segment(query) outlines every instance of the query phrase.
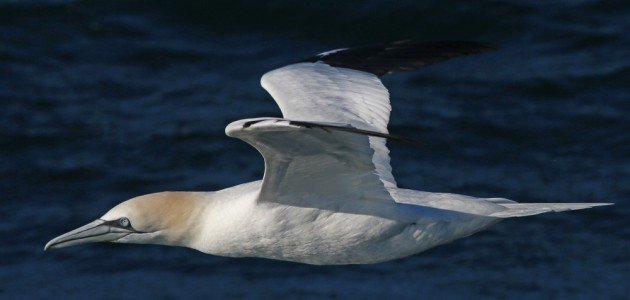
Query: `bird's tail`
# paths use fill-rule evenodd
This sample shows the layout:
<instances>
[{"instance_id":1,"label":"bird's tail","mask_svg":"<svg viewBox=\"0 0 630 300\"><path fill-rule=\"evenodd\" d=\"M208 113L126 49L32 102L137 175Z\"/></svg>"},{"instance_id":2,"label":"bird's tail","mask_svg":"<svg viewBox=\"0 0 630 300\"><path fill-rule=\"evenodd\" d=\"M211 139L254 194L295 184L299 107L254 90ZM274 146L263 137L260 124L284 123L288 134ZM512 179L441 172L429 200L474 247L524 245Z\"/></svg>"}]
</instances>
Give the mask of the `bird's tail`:
<instances>
[{"instance_id":1,"label":"bird's tail","mask_svg":"<svg viewBox=\"0 0 630 300\"><path fill-rule=\"evenodd\" d=\"M505 207L508 209L491 214L490 216L502 218L521 217L534 215L549 212L559 212L563 211L585 209L600 206L611 205L614 203L501 203L500 205Z\"/></svg>"}]
</instances>

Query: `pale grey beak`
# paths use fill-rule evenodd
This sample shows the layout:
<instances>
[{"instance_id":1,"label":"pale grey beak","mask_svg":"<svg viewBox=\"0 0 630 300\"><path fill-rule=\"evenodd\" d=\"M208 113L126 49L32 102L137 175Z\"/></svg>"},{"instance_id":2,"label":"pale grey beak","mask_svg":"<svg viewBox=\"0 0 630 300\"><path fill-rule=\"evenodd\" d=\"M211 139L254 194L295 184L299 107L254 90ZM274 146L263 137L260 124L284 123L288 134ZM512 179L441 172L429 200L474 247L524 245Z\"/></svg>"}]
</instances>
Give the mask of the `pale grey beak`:
<instances>
[{"instance_id":1,"label":"pale grey beak","mask_svg":"<svg viewBox=\"0 0 630 300\"><path fill-rule=\"evenodd\" d=\"M121 228L113 225L115 222L98 219L88 224L57 237L48 242L44 247L44 251L50 249L59 248L86 243L115 241L125 236L135 232L133 229Z\"/></svg>"}]
</instances>

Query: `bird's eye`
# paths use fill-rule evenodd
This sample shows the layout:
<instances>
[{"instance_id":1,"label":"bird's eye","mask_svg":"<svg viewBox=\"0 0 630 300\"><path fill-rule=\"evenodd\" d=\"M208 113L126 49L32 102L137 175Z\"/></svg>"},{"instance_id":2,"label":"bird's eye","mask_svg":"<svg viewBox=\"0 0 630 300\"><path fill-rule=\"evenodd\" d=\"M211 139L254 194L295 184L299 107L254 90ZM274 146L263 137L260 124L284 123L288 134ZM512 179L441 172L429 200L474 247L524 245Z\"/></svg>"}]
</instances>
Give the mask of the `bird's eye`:
<instances>
[{"instance_id":1,"label":"bird's eye","mask_svg":"<svg viewBox=\"0 0 630 300\"><path fill-rule=\"evenodd\" d=\"M128 227L130 224L130 223L129 219L125 217L122 217L118 219L118 222L120 226L124 227Z\"/></svg>"}]
</instances>

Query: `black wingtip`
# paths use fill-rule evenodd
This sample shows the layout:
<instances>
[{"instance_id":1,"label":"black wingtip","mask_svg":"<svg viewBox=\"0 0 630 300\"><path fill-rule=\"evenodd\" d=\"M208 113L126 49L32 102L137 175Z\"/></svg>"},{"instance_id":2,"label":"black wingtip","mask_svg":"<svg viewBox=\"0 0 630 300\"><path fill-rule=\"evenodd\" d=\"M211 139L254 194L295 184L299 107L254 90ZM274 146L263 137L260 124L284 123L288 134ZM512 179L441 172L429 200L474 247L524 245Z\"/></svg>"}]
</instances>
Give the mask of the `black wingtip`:
<instances>
[{"instance_id":1,"label":"black wingtip","mask_svg":"<svg viewBox=\"0 0 630 300\"><path fill-rule=\"evenodd\" d=\"M380 76L393 72L414 70L418 68L449 59L455 57L482 53L497 50L496 46L484 42L462 41L440 41L424 42L408 39L342 49L335 51L325 52L302 61L305 62L322 62L335 67L340 67L358 70L371 73Z\"/></svg>"}]
</instances>

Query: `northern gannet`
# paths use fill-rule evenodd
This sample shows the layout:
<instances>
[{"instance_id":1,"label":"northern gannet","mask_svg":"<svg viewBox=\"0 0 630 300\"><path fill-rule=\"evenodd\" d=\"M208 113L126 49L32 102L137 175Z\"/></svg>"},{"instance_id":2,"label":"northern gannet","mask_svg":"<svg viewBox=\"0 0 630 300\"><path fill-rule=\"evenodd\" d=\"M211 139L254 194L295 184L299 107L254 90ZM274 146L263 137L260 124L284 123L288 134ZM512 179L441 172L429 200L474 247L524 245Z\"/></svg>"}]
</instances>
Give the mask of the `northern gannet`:
<instances>
[{"instance_id":1,"label":"northern gannet","mask_svg":"<svg viewBox=\"0 0 630 300\"><path fill-rule=\"evenodd\" d=\"M55 238L46 244L44 250L92 242L155 244L189 247L209 254L233 257L257 257L320 265L377 263L412 255L442 244L476 233L506 218L528 216L542 213L589 208L611 203L519 203L501 198L481 198L445 193L432 193L398 188L392 175L386 139L406 139L388 133L387 126L391 109L388 91L378 77L391 72L411 70L456 56L485 52L493 49L490 45L474 42L418 42L406 40L359 47L332 50L263 74L261 83L279 105L284 118L258 118L235 121L225 128L227 136L239 138L256 148L265 159L264 179L213 192L162 192L140 196L121 203L93 222Z\"/></svg>"}]
</instances>

